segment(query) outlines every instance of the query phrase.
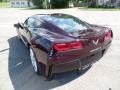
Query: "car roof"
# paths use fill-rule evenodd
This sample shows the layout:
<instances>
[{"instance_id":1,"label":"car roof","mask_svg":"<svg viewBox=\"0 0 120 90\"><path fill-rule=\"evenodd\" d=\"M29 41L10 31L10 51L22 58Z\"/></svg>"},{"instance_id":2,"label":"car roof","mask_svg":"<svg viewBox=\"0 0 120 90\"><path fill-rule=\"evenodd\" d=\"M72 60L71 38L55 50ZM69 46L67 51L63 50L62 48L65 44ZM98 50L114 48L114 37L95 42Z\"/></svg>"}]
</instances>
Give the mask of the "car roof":
<instances>
[{"instance_id":1,"label":"car roof","mask_svg":"<svg viewBox=\"0 0 120 90\"><path fill-rule=\"evenodd\" d=\"M41 20L42 18L42 21L44 17L45 19L45 16L53 16L62 17L60 16L72 17L73 19L73 16L71 15L59 13L54 13L50 14L36 14L32 16L30 16L39 20Z\"/></svg>"}]
</instances>

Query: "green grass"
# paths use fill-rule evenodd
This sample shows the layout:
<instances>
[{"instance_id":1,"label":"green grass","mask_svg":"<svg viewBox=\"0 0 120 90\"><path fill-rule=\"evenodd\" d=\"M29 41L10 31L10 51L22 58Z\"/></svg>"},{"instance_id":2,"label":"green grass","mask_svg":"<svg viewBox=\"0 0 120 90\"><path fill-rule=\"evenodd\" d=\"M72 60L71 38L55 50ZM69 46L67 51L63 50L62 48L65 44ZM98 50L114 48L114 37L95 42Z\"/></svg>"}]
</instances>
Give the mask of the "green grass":
<instances>
[{"instance_id":1,"label":"green grass","mask_svg":"<svg viewBox=\"0 0 120 90\"><path fill-rule=\"evenodd\" d=\"M120 8L93 8L83 7L79 7L80 10L93 11L120 11Z\"/></svg>"},{"instance_id":2,"label":"green grass","mask_svg":"<svg viewBox=\"0 0 120 90\"><path fill-rule=\"evenodd\" d=\"M0 8L9 8L10 6L10 2L0 2Z\"/></svg>"}]
</instances>

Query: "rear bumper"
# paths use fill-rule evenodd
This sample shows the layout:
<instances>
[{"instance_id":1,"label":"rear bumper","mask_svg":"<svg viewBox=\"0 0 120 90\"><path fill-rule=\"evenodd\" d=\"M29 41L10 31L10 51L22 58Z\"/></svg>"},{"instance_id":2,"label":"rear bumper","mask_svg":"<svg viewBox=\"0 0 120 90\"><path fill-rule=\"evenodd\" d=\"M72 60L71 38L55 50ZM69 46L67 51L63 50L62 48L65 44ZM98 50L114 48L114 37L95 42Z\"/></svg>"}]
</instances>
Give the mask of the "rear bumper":
<instances>
[{"instance_id":1,"label":"rear bumper","mask_svg":"<svg viewBox=\"0 0 120 90\"><path fill-rule=\"evenodd\" d=\"M59 60L54 62L52 65L52 73L57 73L69 71L81 68L85 68L91 65L100 59L105 53L108 49L111 44L111 41L110 43L103 47L99 50L94 52L85 54L84 56L76 55L76 58L74 59L72 58L68 60L69 59L59 61Z\"/></svg>"},{"instance_id":2,"label":"rear bumper","mask_svg":"<svg viewBox=\"0 0 120 90\"><path fill-rule=\"evenodd\" d=\"M96 50L92 52L90 52L90 48L87 52L87 50L76 50L65 52L60 53L53 57L48 57L48 59L47 59L45 64L41 63L39 64L43 64L43 67L40 67L42 71L42 74L46 76L46 77L50 77L52 74L57 73L65 72L79 69L83 68L84 69L88 67L89 66L90 66L101 58L106 52L111 44L111 41L113 40L108 41L110 42L104 43L104 45L97 46L102 48L98 49L100 50Z\"/></svg>"},{"instance_id":3,"label":"rear bumper","mask_svg":"<svg viewBox=\"0 0 120 90\"><path fill-rule=\"evenodd\" d=\"M89 66L93 64L101 58L104 54L104 51L107 49L103 50L97 53L93 54L90 55L84 58L81 58L73 60L68 62L56 64L53 64L52 71L52 73L57 73L69 71L82 68L84 69Z\"/></svg>"}]
</instances>

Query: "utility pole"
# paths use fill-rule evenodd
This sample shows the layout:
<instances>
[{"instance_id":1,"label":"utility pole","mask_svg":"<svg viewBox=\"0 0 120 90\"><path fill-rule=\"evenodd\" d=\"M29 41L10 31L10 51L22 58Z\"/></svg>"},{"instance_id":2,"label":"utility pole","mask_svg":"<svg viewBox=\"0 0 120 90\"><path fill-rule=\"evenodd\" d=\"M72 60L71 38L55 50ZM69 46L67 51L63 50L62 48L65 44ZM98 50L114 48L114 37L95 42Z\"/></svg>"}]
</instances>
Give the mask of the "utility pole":
<instances>
[{"instance_id":1,"label":"utility pole","mask_svg":"<svg viewBox=\"0 0 120 90\"><path fill-rule=\"evenodd\" d=\"M50 9L51 9L51 0L48 0Z\"/></svg>"},{"instance_id":2,"label":"utility pole","mask_svg":"<svg viewBox=\"0 0 120 90\"><path fill-rule=\"evenodd\" d=\"M44 3L44 8L47 9L48 9L48 4L47 0L45 0Z\"/></svg>"}]
</instances>

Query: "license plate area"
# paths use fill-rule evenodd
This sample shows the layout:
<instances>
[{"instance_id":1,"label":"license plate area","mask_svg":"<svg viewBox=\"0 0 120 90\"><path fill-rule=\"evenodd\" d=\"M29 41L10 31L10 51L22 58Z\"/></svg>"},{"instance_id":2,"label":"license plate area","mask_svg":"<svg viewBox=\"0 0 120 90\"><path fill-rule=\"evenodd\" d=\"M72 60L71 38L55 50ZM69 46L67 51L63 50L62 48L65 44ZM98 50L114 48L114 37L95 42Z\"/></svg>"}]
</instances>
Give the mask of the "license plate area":
<instances>
[{"instance_id":1,"label":"license plate area","mask_svg":"<svg viewBox=\"0 0 120 90\"><path fill-rule=\"evenodd\" d=\"M93 54L85 58L81 59L81 65L83 69L86 69L87 68L97 61L102 57L103 53L102 52L98 52L100 53Z\"/></svg>"}]
</instances>

